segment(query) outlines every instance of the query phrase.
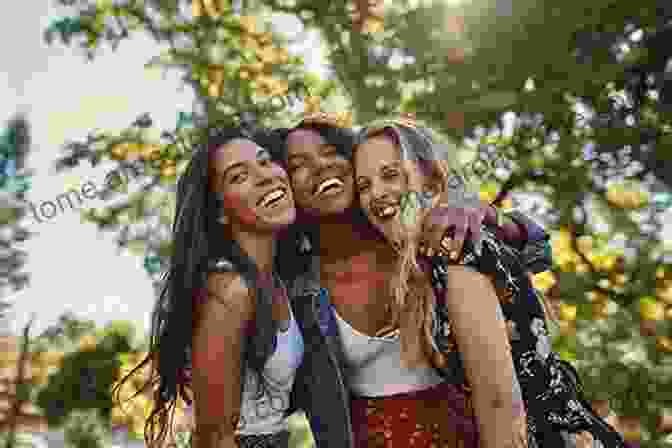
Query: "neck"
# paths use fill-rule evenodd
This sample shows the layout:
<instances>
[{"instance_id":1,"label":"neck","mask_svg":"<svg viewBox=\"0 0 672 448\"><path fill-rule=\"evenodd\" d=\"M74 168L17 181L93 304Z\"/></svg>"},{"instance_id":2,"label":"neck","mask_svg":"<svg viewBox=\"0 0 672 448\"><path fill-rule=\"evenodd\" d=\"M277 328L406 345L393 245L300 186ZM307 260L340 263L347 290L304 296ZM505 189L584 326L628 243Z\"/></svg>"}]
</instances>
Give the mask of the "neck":
<instances>
[{"instance_id":1,"label":"neck","mask_svg":"<svg viewBox=\"0 0 672 448\"><path fill-rule=\"evenodd\" d=\"M273 270L273 264L276 248L276 233L266 233L262 234L256 233L239 232L235 238L247 255L251 257L262 274L271 274Z\"/></svg>"},{"instance_id":2,"label":"neck","mask_svg":"<svg viewBox=\"0 0 672 448\"><path fill-rule=\"evenodd\" d=\"M327 260L345 258L360 253L367 248L386 244L378 233L365 223L361 222L355 218L354 210L350 209L342 214L324 217L321 217L314 223L319 227L317 244L319 253L321 258ZM357 244L353 244L356 240Z\"/></svg>"}]
</instances>

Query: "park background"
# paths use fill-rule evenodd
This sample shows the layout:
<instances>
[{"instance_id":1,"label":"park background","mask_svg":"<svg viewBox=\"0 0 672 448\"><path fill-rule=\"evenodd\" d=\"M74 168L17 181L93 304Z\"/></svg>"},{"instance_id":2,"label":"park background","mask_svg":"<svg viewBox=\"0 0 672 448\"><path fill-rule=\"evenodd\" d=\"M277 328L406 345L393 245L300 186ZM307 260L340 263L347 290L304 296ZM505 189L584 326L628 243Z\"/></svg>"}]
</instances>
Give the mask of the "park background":
<instances>
[{"instance_id":1,"label":"park background","mask_svg":"<svg viewBox=\"0 0 672 448\"><path fill-rule=\"evenodd\" d=\"M511 191L501 206L515 206L538 219L553 235L555 271L536 280L552 302L559 321L554 327L556 349L582 372L588 396L634 445L669 446L672 414L672 267L669 255L672 232L669 192L672 185L672 83L670 6L650 0L635 7L618 1L568 2L560 8L547 1L387 1L377 6L362 2L208 1L195 12L191 1L48 1L22 2L1 18L3 70L0 74L0 118L7 123L1 160L17 159L19 171L2 162L2 251L3 348L2 431L25 431L50 432L55 440L77 445L131 439L147 407L146 400L135 407L129 422L117 411L102 412L102 419L88 411L109 408L108 385L143 352L156 279L169 254L168 229L173 185L202 123L232 120L232 112L244 110L270 125L288 124L321 97L323 110L351 111L357 124L389 112L410 111L458 141L465 159L508 160L516 163L483 172L481 194L492 200L508 180ZM102 186L109 171L129 172L133 166L144 174L83 207L108 210L88 213L66 209L38 224L24 201L39 205L87 182ZM80 401L71 384L91 357L118 360L93 369L92 400ZM38 406L60 395L67 405L56 410ZM101 154L101 164L75 163L89 154ZM31 137L20 142L10 137L17 128ZM117 51L110 47L115 35L123 35ZM168 130L179 142L173 145L160 131ZM178 51L168 52L171 37ZM306 441L301 427L295 439ZM23 375L17 365L31 365ZM159 54L152 68L144 65ZM20 170L23 159L31 172Z\"/></svg>"}]
</instances>

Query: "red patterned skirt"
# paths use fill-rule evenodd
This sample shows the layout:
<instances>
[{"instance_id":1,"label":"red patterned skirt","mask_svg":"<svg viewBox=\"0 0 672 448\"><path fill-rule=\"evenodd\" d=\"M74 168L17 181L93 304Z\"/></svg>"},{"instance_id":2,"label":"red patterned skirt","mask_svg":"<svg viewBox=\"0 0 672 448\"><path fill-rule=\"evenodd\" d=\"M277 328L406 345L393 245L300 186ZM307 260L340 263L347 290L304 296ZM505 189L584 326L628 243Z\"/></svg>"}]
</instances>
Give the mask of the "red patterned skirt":
<instances>
[{"instance_id":1,"label":"red patterned skirt","mask_svg":"<svg viewBox=\"0 0 672 448\"><path fill-rule=\"evenodd\" d=\"M378 398L354 398L351 402L352 421L356 448L478 448L479 442L477 423L469 395L462 386L444 383L433 387L419 391Z\"/></svg>"}]
</instances>

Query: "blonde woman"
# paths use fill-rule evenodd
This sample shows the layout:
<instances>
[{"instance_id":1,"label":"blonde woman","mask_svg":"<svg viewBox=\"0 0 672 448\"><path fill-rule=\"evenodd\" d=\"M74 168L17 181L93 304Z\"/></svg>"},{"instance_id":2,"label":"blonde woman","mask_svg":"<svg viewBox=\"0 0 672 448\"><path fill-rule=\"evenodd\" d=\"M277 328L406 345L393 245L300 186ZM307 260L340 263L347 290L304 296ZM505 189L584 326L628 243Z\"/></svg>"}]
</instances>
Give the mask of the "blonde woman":
<instances>
[{"instance_id":1,"label":"blonde woman","mask_svg":"<svg viewBox=\"0 0 672 448\"><path fill-rule=\"evenodd\" d=\"M452 413L433 418L415 414L438 428L439 440L450 439L457 428L471 429L453 422L471 421L479 436L476 441L464 434L458 442L444 446L500 447L509 446L576 447L587 437L596 441L594 446L619 447L625 446L619 435L596 415L582 397L575 370L551 351L543 309L534 293L518 253L500 242L489 229L484 228L482 253L478 256L469 241L458 261L443 256L417 257L417 246L422 237L421 221L433 208L448 203L468 203L476 200L461 176L457 164L451 162L451 146L429 129L408 118L376 122L365 127L354 153L356 185L362 208L369 219L397 252L397 277L392 284L395 300L388 335L398 335L402 363L420 370L436 366L442 373L443 384L432 386L435 392L422 399L403 397L406 406L427 407L432 403L455 399L455 389L450 393L445 383L470 384L462 392L464 402L472 402L474 407L455 406ZM394 402L400 397L359 397L353 401L353 424L358 417L364 421L363 428L370 428L387 421L391 431L399 433L398 441L406 437L397 421ZM522 386L523 406L516 391L519 380ZM379 361L374 358L368 361L368 370ZM380 412L361 412L368 407Z\"/></svg>"}]
</instances>

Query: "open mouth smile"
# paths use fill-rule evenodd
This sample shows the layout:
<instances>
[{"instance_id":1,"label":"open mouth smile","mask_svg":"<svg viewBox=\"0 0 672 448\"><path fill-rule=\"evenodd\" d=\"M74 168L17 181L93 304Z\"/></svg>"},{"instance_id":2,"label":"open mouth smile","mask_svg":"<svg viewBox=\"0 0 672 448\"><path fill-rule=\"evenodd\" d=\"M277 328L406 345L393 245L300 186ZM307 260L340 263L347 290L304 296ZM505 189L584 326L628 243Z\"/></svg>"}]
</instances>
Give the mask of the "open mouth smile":
<instances>
[{"instance_id":1,"label":"open mouth smile","mask_svg":"<svg viewBox=\"0 0 672 448\"><path fill-rule=\"evenodd\" d=\"M258 205L262 206L266 208L272 208L278 204L287 197L287 192L285 188L280 187L272 190L267 193L259 200Z\"/></svg>"},{"instance_id":2,"label":"open mouth smile","mask_svg":"<svg viewBox=\"0 0 672 448\"><path fill-rule=\"evenodd\" d=\"M337 178L333 177L325 180L318 184L313 193L315 196L330 195L339 193L343 190L344 186L344 182Z\"/></svg>"},{"instance_id":3,"label":"open mouth smile","mask_svg":"<svg viewBox=\"0 0 672 448\"><path fill-rule=\"evenodd\" d=\"M371 208L373 215L382 220L386 220L392 218L398 214L399 208L397 204L392 204L388 203L386 204L382 204L376 205Z\"/></svg>"}]
</instances>

